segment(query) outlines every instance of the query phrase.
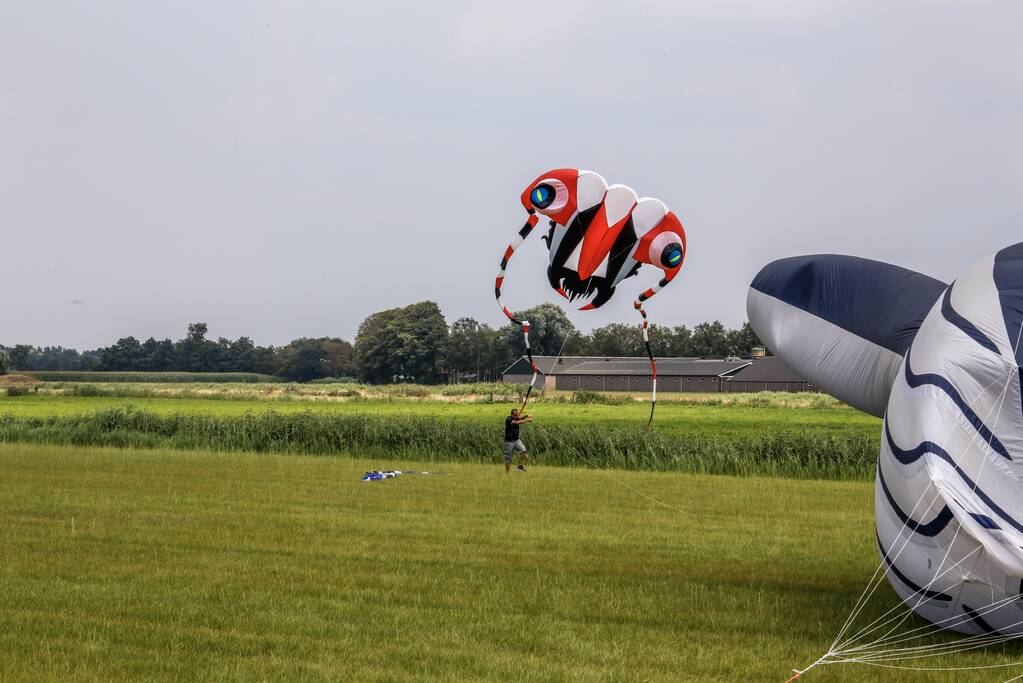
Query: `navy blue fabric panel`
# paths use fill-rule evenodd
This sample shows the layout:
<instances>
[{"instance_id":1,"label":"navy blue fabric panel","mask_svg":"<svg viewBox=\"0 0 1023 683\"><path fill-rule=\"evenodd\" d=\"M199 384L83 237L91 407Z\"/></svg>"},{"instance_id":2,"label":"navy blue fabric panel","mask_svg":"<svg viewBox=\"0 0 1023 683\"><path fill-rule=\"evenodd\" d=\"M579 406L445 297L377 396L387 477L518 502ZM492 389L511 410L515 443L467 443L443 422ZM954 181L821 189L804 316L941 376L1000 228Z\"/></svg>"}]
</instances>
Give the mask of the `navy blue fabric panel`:
<instances>
[{"instance_id":1,"label":"navy blue fabric panel","mask_svg":"<svg viewBox=\"0 0 1023 683\"><path fill-rule=\"evenodd\" d=\"M1001 528L988 516L977 513L968 513L983 527L990 530L998 530Z\"/></svg>"},{"instance_id":2,"label":"navy blue fabric panel","mask_svg":"<svg viewBox=\"0 0 1023 683\"><path fill-rule=\"evenodd\" d=\"M837 255L808 255L777 260L765 266L750 284L752 288L806 311L865 339L901 355L908 349L924 318L947 285L931 277L893 265L857 257Z\"/></svg>"},{"instance_id":3,"label":"navy blue fabric panel","mask_svg":"<svg viewBox=\"0 0 1023 683\"><path fill-rule=\"evenodd\" d=\"M1019 243L998 251L995 257L993 272L993 278L998 292L1008 340L1015 350L1017 365L1023 365L1023 346L1020 342L1023 325L1023 243Z\"/></svg>"}]
</instances>

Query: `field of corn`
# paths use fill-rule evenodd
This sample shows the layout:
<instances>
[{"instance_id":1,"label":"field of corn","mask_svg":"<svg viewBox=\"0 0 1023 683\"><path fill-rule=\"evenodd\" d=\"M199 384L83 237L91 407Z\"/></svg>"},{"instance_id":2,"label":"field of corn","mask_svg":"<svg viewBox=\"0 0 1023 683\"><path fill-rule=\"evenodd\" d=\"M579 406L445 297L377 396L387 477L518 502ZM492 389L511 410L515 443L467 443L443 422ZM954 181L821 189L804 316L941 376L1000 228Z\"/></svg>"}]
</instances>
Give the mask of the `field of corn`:
<instances>
[{"instance_id":1,"label":"field of corn","mask_svg":"<svg viewBox=\"0 0 1023 683\"><path fill-rule=\"evenodd\" d=\"M207 383L263 383L275 380L274 376L255 373L233 372L146 372L134 371L128 372L102 371L27 371L18 373L42 382L71 382L170 383L202 382Z\"/></svg>"},{"instance_id":2,"label":"field of corn","mask_svg":"<svg viewBox=\"0 0 1023 683\"><path fill-rule=\"evenodd\" d=\"M87 446L109 446L371 457L387 467L406 461L493 463L499 459L503 420L518 399L519 386L485 385L367 387L360 385L195 384L51 383L12 384L0 398L0 442L27 442ZM644 431L649 406L644 395L551 392L528 408L536 420L521 430L534 462L548 465L828 479L863 479L870 478L879 443L879 421L818 394L677 394L659 402L653 431Z\"/></svg>"}]
</instances>

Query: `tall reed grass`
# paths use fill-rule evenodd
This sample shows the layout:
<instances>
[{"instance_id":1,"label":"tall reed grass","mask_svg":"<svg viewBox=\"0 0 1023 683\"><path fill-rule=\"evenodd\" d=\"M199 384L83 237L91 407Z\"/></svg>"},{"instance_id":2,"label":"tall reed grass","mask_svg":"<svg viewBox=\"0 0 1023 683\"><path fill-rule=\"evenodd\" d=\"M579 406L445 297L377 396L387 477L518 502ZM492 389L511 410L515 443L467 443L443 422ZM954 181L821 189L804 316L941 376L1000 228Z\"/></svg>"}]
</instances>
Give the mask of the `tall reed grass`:
<instances>
[{"instance_id":1,"label":"tall reed grass","mask_svg":"<svg viewBox=\"0 0 1023 683\"><path fill-rule=\"evenodd\" d=\"M382 460L381 464L404 460L432 461L499 462L502 436L501 425L421 416L263 412L236 417L183 414L163 416L128 407L60 417L36 418L0 417L0 442L36 442L67 445L194 449L349 456ZM641 427L595 426L591 423L584 426L556 425L548 427L528 426L522 430L533 460L551 465L648 470L664 470L712 474L781 476L795 478L863 479L872 475L879 438L857 434L781 430L752 435L678 437L669 433L643 431Z\"/></svg>"}]
</instances>

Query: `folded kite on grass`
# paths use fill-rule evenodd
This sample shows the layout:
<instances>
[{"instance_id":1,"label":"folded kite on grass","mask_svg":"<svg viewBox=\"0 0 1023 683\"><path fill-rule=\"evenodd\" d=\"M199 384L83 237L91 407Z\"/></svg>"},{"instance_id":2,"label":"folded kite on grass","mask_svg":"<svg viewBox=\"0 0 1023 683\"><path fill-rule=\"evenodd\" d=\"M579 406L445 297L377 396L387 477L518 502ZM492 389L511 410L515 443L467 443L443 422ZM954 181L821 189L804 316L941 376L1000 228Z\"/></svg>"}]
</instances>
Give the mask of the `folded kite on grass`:
<instances>
[{"instance_id":1,"label":"folded kite on grass","mask_svg":"<svg viewBox=\"0 0 1023 683\"><path fill-rule=\"evenodd\" d=\"M366 472L363 476L362 481L377 481L387 479L396 478L402 475L436 475L441 473L435 472L408 470L399 470L375 471Z\"/></svg>"}]
</instances>

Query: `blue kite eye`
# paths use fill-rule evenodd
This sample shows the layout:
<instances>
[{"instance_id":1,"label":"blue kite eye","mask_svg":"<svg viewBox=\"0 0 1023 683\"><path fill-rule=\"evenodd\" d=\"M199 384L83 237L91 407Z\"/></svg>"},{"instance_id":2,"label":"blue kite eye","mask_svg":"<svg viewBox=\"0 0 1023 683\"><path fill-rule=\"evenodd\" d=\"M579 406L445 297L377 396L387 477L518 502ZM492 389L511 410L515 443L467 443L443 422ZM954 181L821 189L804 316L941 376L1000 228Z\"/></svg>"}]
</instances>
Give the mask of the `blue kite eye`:
<instances>
[{"instance_id":1,"label":"blue kite eye","mask_svg":"<svg viewBox=\"0 0 1023 683\"><path fill-rule=\"evenodd\" d=\"M530 195L531 203L539 209L543 209L549 206L553 201L556 194L552 186L545 183L541 183L534 188Z\"/></svg>"},{"instance_id":2,"label":"blue kite eye","mask_svg":"<svg viewBox=\"0 0 1023 683\"><path fill-rule=\"evenodd\" d=\"M683 254L681 245L678 243L671 243L664 248L661 254L660 262L666 267L672 268L678 266L681 262Z\"/></svg>"}]
</instances>

